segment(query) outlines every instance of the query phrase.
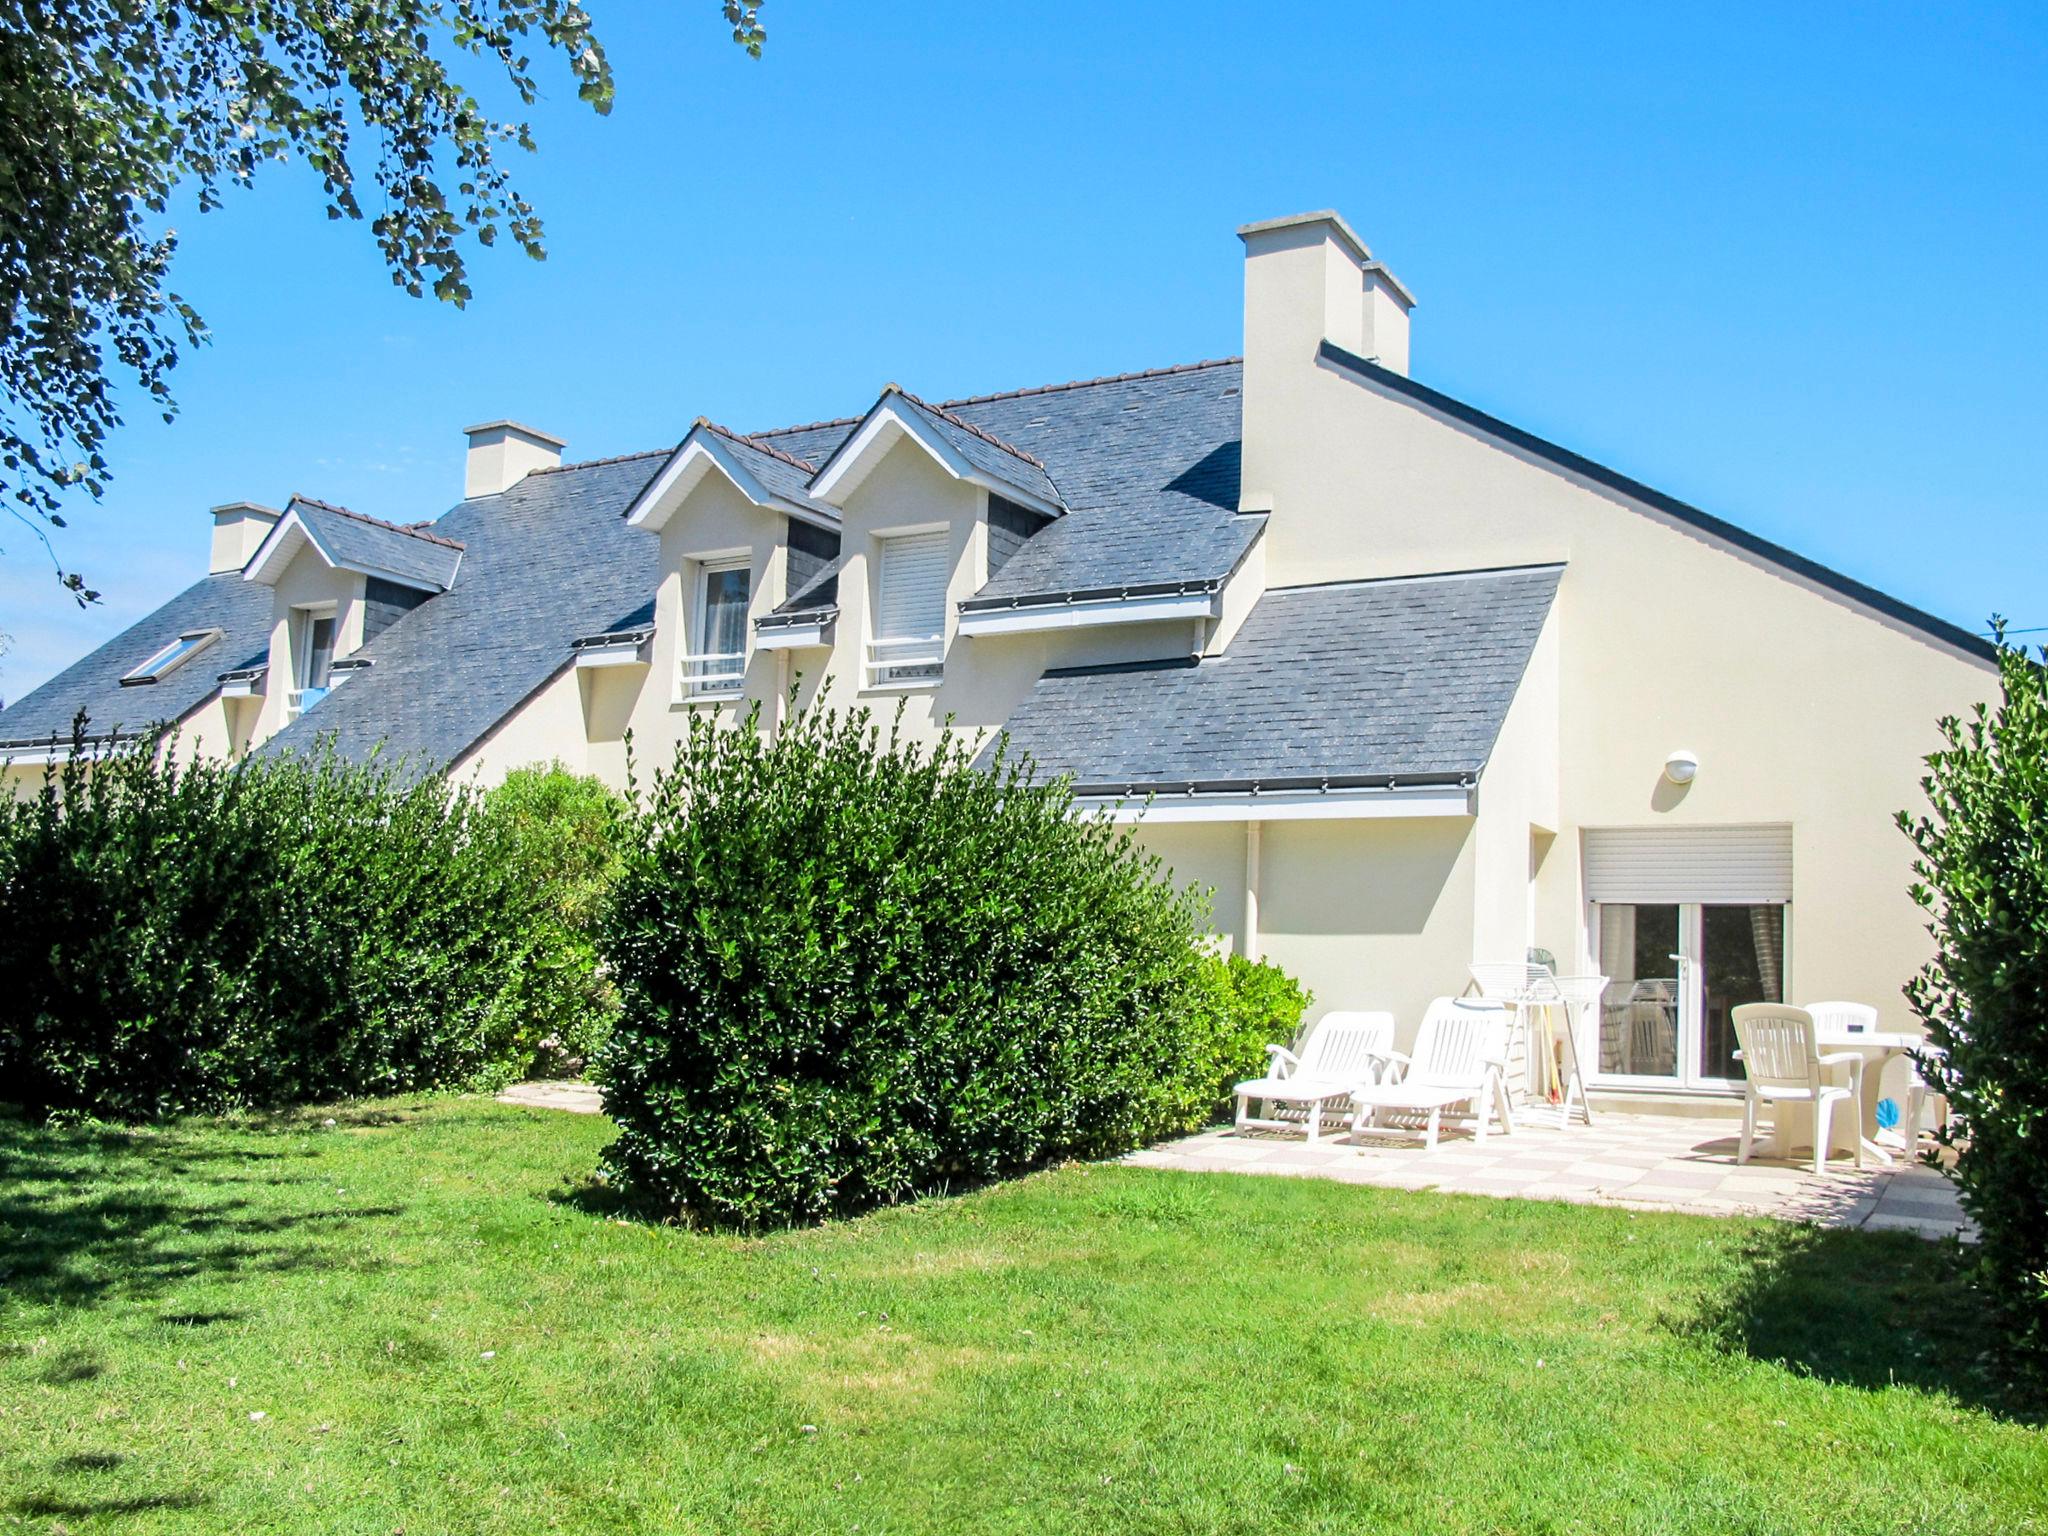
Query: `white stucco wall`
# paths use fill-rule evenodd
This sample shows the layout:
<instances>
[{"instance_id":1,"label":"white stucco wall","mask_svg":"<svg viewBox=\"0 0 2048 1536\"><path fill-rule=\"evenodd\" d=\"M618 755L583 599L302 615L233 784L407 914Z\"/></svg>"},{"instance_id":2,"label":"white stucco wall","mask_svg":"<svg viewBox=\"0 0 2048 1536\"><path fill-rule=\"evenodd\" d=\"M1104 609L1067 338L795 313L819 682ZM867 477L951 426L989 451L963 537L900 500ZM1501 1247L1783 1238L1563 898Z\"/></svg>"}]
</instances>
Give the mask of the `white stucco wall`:
<instances>
[{"instance_id":1,"label":"white stucco wall","mask_svg":"<svg viewBox=\"0 0 2048 1536\"><path fill-rule=\"evenodd\" d=\"M1536 942L1590 967L1577 849L1583 827L1790 822L1796 839L1790 997L1857 997L1878 1006L1888 1028L1911 1024L1899 987L1929 951L1918 910L1906 895L1908 850L1890 815L1917 802L1921 758L1937 744L1936 720L1989 695L1996 683L1990 665L1790 574L1774 565L1475 432L1382 386L1368 386L1305 357L1292 372L1271 371L1259 418L1276 437L1259 454L1275 503L1265 542L1274 584L1566 561L1555 617L1558 835L1538 879ZM1664 758L1681 746L1699 753L1699 779L1682 793L1662 780ZM1491 886L1511 862L1506 841L1481 871ZM1503 761L1521 756L1504 741Z\"/></svg>"}]
</instances>

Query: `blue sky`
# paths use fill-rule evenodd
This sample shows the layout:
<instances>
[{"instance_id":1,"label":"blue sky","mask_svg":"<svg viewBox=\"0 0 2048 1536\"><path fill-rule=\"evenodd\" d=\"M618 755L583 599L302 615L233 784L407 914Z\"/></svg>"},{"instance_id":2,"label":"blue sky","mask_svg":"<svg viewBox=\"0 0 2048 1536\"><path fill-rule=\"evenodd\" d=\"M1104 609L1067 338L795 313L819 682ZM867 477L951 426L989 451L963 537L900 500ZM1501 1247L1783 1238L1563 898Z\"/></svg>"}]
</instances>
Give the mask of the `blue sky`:
<instances>
[{"instance_id":1,"label":"blue sky","mask_svg":"<svg viewBox=\"0 0 2048 1536\"><path fill-rule=\"evenodd\" d=\"M1398 7L1195 4L768 5L769 55L754 64L723 40L715 5L589 0L619 77L608 120L577 107L563 71L535 115L541 151L518 167L549 228L545 264L502 249L475 262L468 310L408 299L388 283L366 229L325 222L307 178L280 174L211 216L181 218L177 282L216 336L175 375L184 415L167 429L140 411L112 446L118 480L102 505L79 507L62 552L108 595L83 614L67 605L30 538L0 528L0 695L16 697L204 572L210 504L303 492L390 518L431 518L460 497L462 425L507 414L565 436L576 459L669 445L700 412L744 430L862 410L888 379L935 398L1234 354L1241 342L1240 222L1336 206L1416 292L1415 376L1949 618L2048 626L2048 314L2038 276L2048 233L2048 7L1791 7Z\"/></svg>"}]
</instances>

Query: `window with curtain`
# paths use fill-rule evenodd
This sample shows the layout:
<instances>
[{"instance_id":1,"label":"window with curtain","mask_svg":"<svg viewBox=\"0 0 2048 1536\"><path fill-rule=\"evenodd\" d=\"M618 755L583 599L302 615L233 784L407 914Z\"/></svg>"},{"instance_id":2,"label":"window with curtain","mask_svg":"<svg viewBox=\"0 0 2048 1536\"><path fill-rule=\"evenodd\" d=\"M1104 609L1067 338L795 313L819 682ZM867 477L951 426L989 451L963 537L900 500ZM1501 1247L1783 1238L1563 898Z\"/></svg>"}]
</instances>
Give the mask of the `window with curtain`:
<instances>
[{"instance_id":1,"label":"window with curtain","mask_svg":"<svg viewBox=\"0 0 2048 1536\"><path fill-rule=\"evenodd\" d=\"M740 560L703 563L700 576L697 619L694 629L695 650L684 658L683 674L686 691L695 694L738 694L743 682L751 574L748 562Z\"/></svg>"}]
</instances>

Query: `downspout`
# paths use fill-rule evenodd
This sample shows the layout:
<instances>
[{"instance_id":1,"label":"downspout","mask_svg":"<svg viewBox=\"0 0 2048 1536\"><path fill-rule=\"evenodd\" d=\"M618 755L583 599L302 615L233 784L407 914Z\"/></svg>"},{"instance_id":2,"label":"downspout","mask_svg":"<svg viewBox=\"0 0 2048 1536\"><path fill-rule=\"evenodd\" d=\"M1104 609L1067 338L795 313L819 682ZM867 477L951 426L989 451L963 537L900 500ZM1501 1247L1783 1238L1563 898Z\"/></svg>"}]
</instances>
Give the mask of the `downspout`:
<instances>
[{"instance_id":1,"label":"downspout","mask_svg":"<svg viewBox=\"0 0 2048 1536\"><path fill-rule=\"evenodd\" d=\"M1242 955L1255 963L1263 957L1259 929L1259 905L1262 823L1249 819L1245 824L1245 868Z\"/></svg>"}]
</instances>

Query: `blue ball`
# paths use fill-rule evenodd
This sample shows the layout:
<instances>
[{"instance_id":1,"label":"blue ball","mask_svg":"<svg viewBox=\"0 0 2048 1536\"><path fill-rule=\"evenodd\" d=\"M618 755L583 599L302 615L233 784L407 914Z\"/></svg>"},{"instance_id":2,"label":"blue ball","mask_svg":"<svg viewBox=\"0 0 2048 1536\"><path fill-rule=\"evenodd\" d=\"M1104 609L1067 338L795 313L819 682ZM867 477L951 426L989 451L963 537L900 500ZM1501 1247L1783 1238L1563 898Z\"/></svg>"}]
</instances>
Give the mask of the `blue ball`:
<instances>
[{"instance_id":1,"label":"blue ball","mask_svg":"<svg viewBox=\"0 0 2048 1536\"><path fill-rule=\"evenodd\" d=\"M1880 1099L1876 1105L1875 1118L1878 1126L1883 1129L1893 1129L1899 1124L1901 1116L1900 1107L1893 1099L1886 1097Z\"/></svg>"}]
</instances>

